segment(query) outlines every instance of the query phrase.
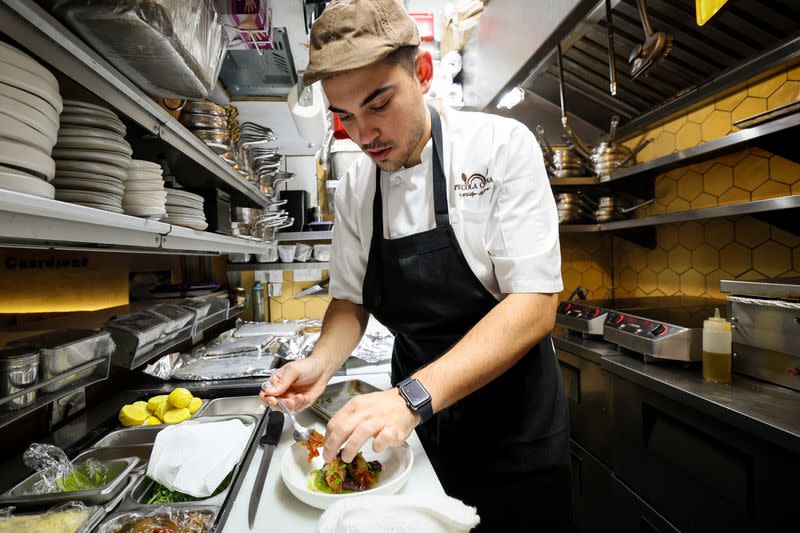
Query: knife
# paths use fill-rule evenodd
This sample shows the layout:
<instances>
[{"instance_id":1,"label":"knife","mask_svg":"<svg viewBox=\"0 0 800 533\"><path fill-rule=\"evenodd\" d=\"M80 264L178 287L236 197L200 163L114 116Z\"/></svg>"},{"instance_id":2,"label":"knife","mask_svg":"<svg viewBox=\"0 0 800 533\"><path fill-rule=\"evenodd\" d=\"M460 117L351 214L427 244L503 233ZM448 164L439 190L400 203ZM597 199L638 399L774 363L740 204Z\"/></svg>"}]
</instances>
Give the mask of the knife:
<instances>
[{"instance_id":1,"label":"knife","mask_svg":"<svg viewBox=\"0 0 800 533\"><path fill-rule=\"evenodd\" d=\"M248 520L249 528L252 530L257 512L269 466L274 450L279 440L283 428L284 416L282 412L273 410L269 412L267 426L264 434L259 441L259 445L264 447L262 458L251 494L248 513Z\"/></svg>"}]
</instances>

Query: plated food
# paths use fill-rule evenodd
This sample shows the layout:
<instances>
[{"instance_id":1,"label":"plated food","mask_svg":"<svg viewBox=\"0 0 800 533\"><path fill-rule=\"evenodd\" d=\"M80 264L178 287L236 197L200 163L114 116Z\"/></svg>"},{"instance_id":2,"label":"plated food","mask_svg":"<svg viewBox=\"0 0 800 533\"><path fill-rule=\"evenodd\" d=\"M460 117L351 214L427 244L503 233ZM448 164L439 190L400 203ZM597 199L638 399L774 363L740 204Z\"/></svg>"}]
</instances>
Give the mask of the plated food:
<instances>
[{"instance_id":1,"label":"plated food","mask_svg":"<svg viewBox=\"0 0 800 533\"><path fill-rule=\"evenodd\" d=\"M367 462L360 451L351 463L346 463L341 457L341 450L332 462L324 464L322 468L310 471L308 475L308 486L310 490L330 494L347 494L366 491L372 488L379 482L382 464L377 460Z\"/></svg>"},{"instance_id":2,"label":"plated food","mask_svg":"<svg viewBox=\"0 0 800 533\"><path fill-rule=\"evenodd\" d=\"M109 519L98 528L98 533L205 533L210 531L214 516L213 512L209 510L187 510L165 507L149 513L137 512L122 513Z\"/></svg>"}]
</instances>

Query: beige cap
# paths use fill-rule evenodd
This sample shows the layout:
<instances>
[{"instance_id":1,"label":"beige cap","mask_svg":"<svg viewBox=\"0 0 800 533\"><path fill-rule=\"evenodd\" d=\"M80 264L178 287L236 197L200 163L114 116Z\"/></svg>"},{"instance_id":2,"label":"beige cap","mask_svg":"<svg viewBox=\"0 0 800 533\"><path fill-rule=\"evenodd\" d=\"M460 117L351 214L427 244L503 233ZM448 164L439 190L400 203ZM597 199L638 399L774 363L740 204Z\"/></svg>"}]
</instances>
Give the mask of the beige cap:
<instances>
[{"instance_id":1,"label":"beige cap","mask_svg":"<svg viewBox=\"0 0 800 533\"><path fill-rule=\"evenodd\" d=\"M407 13L399 0L335 0L328 4L320 17L313 24L310 36L309 64L303 75L303 82L305 86L335 74L369 65L378 62L395 50L403 46L417 46L420 42L418 31L415 22Z\"/></svg>"}]
</instances>

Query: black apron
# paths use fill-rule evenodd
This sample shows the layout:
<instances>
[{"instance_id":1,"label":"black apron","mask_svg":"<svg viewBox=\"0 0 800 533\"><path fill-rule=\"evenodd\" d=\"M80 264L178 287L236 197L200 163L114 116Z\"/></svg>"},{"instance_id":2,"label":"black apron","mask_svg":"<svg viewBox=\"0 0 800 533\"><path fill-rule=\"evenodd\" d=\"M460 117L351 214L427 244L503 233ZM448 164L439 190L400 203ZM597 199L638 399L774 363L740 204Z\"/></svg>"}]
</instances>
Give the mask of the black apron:
<instances>
[{"instance_id":1,"label":"black apron","mask_svg":"<svg viewBox=\"0 0 800 533\"><path fill-rule=\"evenodd\" d=\"M373 231L363 289L363 306L395 335L392 363L392 383L397 383L445 353L499 302L479 281L467 263L449 221L446 184L442 161L442 131L438 112L430 107L434 150L433 183L436 228L397 239L384 239L380 176L380 169L376 168L376 187L373 206ZM466 467L470 472L533 472L569 464L568 411L559 368L551 339L547 336L511 368L492 382L442 411L416 430L436 471L446 488L449 474Z\"/></svg>"}]
</instances>

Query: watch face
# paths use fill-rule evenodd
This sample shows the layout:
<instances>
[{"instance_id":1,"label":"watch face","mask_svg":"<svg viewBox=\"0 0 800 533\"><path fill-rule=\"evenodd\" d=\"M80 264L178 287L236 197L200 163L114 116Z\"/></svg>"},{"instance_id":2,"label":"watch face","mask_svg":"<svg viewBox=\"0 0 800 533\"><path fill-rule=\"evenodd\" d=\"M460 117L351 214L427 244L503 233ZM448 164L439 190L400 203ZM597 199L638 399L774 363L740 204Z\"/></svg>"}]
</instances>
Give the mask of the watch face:
<instances>
[{"instance_id":1,"label":"watch face","mask_svg":"<svg viewBox=\"0 0 800 533\"><path fill-rule=\"evenodd\" d=\"M428 393L418 381L414 380L402 386L403 392L410 403L416 408L425 403L430 397Z\"/></svg>"}]
</instances>

